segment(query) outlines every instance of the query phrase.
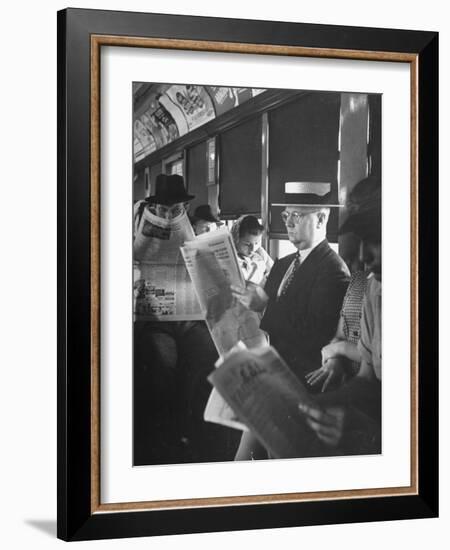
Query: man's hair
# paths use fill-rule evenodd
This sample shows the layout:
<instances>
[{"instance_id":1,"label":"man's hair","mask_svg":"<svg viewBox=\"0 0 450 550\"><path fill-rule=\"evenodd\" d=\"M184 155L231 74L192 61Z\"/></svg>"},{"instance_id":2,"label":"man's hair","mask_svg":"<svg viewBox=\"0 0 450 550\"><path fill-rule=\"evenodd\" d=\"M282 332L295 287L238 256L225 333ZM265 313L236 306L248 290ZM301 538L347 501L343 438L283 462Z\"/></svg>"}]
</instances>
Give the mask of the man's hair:
<instances>
[{"instance_id":1,"label":"man's hair","mask_svg":"<svg viewBox=\"0 0 450 550\"><path fill-rule=\"evenodd\" d=\"M326 219L325 220L325 227L328 222L329 217L330 213L330 208L326 207L323 207L318 210L319 215L320 214L322 214L322 218Z\"/></svg>"}]
</instances>

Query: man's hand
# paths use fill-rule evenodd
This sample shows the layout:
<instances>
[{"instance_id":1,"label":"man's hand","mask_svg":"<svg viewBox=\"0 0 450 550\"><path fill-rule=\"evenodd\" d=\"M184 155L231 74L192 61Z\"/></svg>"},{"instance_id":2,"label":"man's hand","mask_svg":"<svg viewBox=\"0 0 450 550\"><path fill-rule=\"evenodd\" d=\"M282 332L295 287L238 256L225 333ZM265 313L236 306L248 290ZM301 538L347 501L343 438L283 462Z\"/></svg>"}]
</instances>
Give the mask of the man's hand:
<instances>
[{"instance_id":1,"label":"man's hand","mask_svg":"<svg viewBox=\"0 0 450 550\"><path fill-rule=\"evenodd\" d=\"M299 410L304 416L309 427L316 433L317 437L327 445L334 447L338 446L342 439L344 430L345 412L343 408L339 407L330 407L323 410L317 406L310 406L303 404L299 404Z\"/></svg>"},{"instance_id":2,"label":"man's hand","mask_svg":"<svg viewBox=\"0 0 450 550\"><path fill-rule=\"evenodd\" d=\"M322 383L321 391L325 392L327 388L332 388L341 385L345 379L346 373L341 360L335 357L330 359L318 369L317 369L306 374L305 379L308 385L315 386Z\"/></svg>"},{"instance_id":3,"label":"man's hand","mask_svg":"<svg viewBox=\"0 0 450 550\"><path fill-rule=\"evenodd\" d=\"M260 286L255 284L248 281L245 288L232 285L231 290L234 297L245 307L254 311L262 311L265 307L268 301L268 297L264 290Z\"/></svg>"}]
</instances>

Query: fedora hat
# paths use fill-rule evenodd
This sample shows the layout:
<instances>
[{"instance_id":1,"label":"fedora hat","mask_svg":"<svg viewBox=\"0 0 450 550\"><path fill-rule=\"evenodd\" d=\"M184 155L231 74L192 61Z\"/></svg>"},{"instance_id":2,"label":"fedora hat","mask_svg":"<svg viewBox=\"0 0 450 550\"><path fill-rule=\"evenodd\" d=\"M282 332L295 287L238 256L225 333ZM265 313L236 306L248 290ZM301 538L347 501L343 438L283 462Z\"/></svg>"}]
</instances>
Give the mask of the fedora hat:
<instances>
[{"instance_id":1,"label":"fedora hat","mask_svg":"<svg viewBox=\"0 0 450 550\"><path fill-rule=\"evenodd\" d=\"M167 206L170 206L177 203L186 202L196 197L187 193L184 184L183 176L173 175L159 174L156 179L155 194L147 198L146 201L150 204L159 204Z\"/></svg>"},{"instance_id":2,"label":"fedora hat","mask_svg":"<svg viewBox=\"0 0 450 550\"><path fill-rule=\"evenodd\" d=\"M285 183L285 202L281 203L274 203L273 206L301 206L324 207L342 207L343 205L339 204L337 200L332 198L331 184L324 182L312 182L292 181Z\"/></svg>"},{"instance_id":3,"label":"fedora hat","mask_svg":"<svg viewBox=\"0 0 450 550\"><path fill-rule=\"evenodd\" d=\"M195 210L193 214L193 220L204 220L210 222L220 223L220 219L213 214L210 204L203 204L198 206Z\"/></svg>"},{"instance_id":4,"label":"fedora hat","mask_svg":"<svg viewBox=\"0 0 450 550\"><path fill-rule=\"evenodd\" d=\"M362 204L358 208L354 208L339 229L339 234L342 235L350 232L355 234L362 239L375 243L381 243L382 226L381 207L381 195L377 194L373 199Z\"/></svg>"},{"instance_id":5,"label":"fedora hat","mask_svg":"<svg viewBox=\"0 0 450 550\"><path fill-rule=\"evenodd\" d=\"M371 242L377 243L381 242L382 223L381 210L381 201L382 195L381 182L376 178L372 176L368 176L356 184L350 193L347 202L347 208L348 216L339 228L339 234L354 233L363 240L367 240Z\"/></svg>"}]
</instances>

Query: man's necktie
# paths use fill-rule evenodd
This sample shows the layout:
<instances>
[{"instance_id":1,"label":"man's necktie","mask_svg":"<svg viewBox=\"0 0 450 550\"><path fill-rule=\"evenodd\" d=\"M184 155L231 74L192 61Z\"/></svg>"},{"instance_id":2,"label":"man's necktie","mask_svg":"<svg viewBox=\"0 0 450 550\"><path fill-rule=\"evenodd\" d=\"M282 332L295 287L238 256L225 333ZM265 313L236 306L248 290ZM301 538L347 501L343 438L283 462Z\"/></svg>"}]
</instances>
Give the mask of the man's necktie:
<instances>
[{"instance_id":1,"label":"man's necktie","mask_svg":"<svg viewBox=\"0 0 450 550\"><path fill-rule=\"evenodd\" d=\"M297 253L293 261L289 267L285 279L282 281L281 286L279 293L279 297L285 295L295 276L296 272L301 264L300 257L300 252Z\"/></svg>"}]
</instances>

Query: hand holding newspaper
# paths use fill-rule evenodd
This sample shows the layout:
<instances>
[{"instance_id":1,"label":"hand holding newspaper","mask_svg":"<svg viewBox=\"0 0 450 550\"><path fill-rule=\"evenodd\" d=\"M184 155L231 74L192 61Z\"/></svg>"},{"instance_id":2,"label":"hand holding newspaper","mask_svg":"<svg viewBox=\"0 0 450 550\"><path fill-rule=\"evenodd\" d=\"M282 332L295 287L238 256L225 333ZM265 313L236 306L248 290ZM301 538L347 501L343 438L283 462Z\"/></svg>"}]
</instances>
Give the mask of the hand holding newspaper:
<instances>
[{"instance_id":1,"label":"hand holding newspaper","mask_svg":"<svg viewBox=\"0 0 450 550\"><path fill-rule=\"evenodd\" d=\"M307 390L300 381L292 372L273 347L267 347L250 350L239 347L229 353L221 364L208 378L237 415L252 431L273 458L286 458L328 455L330 451L319 441L315 434L307 425L298 407L299 403L312 406L313 402Z\"/></svg>"}]
</instances>

